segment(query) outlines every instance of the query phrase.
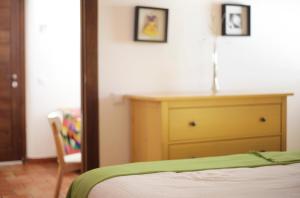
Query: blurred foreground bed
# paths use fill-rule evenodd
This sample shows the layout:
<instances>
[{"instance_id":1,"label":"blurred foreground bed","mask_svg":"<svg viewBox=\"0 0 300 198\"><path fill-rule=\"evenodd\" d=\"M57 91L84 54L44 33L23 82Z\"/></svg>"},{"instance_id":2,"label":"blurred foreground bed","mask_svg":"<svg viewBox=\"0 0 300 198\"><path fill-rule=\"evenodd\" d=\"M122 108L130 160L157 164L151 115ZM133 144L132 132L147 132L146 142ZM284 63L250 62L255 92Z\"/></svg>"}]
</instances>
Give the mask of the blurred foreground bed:
<instances>
[{"instance_id":1,"label":"blurred foreground bed","mask_svg":"<svg viewBox=\"0 0 300 198\"><path fill-rule=\"evenodd\" d=\"M202 158L135 163L100 168L92 170L83 174L76 179L70 187L67 198L153 198L157 197L170 198L232 197L262 197L266 198L271 197L300 198L300 152L254 152L252 153Z\"/></svg>"}]
</instances>

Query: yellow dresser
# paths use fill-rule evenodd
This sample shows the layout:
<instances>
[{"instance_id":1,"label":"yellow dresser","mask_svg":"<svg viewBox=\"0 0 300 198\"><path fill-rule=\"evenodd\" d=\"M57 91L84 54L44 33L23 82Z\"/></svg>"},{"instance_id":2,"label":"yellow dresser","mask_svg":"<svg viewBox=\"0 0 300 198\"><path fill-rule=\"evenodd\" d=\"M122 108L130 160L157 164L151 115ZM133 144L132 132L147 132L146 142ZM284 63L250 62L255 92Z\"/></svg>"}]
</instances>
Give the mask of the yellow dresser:
<instances>
[{"instance_id":1,"label":"yellow dresser","mask_svg":"<svg viewBox=\"0 0 300 198\"><path fill-rule=\"evenodd\" d=\"M239 153L243 153L251 151L282 151L286 150L286 122L287 96L292 95L291 93L237 94L229 94L222 93L218 94L192 94L186 95L182 94L154 95L129 95L131 106L132 151L131 154L133 162L138 161L144 161L189 158Z\"/></svg>"}]
</instances>

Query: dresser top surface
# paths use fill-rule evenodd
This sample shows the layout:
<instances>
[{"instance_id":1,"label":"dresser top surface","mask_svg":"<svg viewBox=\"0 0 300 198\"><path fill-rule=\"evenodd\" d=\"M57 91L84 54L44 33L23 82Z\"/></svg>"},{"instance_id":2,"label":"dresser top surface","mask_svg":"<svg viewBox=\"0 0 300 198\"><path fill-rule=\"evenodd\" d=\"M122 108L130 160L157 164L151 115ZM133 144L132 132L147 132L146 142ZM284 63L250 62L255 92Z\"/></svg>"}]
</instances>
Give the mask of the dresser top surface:
<instances>
[{"instance_id":1,"label":"dresser top surface","mask_svg":"<svg viewBox=\"0 0 300 198\"><path fill-rule=\"evenodd\" d=\"M138 94L126 95L125 97L132 100L144 100L157 101L178 100L205 99L212 98L210 99L217 98L238 98L257 97L284 97L291 96L294 94L290 92L236 92L220 92L216 93L208 92L201 92L181 93L177 93L173 92L175 93L158 93Z\"/></svg>"}]
</instances>

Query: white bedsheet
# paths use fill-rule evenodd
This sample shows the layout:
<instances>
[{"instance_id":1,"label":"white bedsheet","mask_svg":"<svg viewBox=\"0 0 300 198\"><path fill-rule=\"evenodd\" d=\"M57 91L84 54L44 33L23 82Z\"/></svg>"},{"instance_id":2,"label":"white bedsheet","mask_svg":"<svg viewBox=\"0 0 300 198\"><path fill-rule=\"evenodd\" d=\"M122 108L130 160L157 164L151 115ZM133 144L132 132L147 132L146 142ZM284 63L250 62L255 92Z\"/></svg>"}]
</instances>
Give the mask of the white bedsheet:
<instances>
[{"instance_id":1,"label":"white bedsheet","mask_svg":"<svg viewBox=\"0 0 300 198\"><path fill-rule=\"evenodd\" d=\"M90 191L89 198L228 198L285 198L300 198L300 163L283 166L273 166L254 168L243 168L201 171L180 173L169 172L141 175L125 176L113 178L98 184Z\"/></svg>"}]
</instances>

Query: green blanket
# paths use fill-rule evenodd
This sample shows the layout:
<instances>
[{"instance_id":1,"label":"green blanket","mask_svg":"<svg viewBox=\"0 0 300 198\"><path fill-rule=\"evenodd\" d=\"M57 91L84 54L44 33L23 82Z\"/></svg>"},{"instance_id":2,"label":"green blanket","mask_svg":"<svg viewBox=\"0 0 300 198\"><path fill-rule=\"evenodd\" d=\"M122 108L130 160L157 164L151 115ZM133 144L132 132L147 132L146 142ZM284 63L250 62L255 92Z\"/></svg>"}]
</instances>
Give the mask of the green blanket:
<instances>
[{"instance_id":1,"label":"green blanket","mask_svg":"<svg viewBox=\"0 0 300 198\"><path fill-rule=\"evenodd\" d=\"M149 162L132 163L128 164L105 167L92 170L85 173L80 176L73 182L68 191L67 198L81 198L88 197L89 192L96 184L113 177L130 175L145 174L161 172L181 172L196 171L214 169L234 168L267 166L274 165L282 165L300 162L300 152L253 152L253 153L222 156L179 160L172 160Z\"/></svg>"}]
</instances>

